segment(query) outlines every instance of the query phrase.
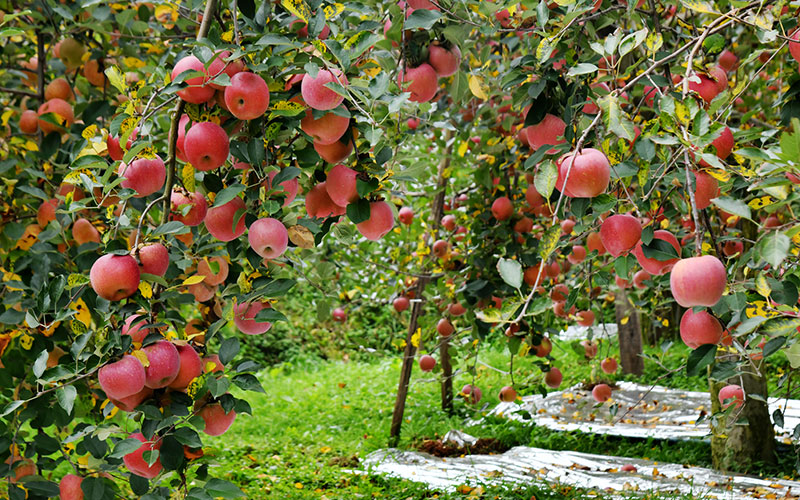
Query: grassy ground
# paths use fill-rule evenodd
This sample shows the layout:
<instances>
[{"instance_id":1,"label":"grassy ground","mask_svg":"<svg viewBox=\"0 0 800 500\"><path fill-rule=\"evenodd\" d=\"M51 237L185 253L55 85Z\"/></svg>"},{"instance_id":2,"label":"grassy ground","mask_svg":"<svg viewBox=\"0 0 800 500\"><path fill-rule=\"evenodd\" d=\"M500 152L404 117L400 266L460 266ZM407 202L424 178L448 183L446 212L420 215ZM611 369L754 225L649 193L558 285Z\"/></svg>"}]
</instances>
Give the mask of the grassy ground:
<instances>
[{"instance_id":1,"label":"grassy ground","mask_svg":"<svg viewBox=\"0 0 800 500\"><path fill-rule=\"evenodd\" d=\"M466 494L434 492L414 483L378 477L363 477L346 472L347 468L359 469L359 461L372 451L386 446L400 365L397 359L376 362L336 361L284 364L262 373L260 378L267 394L248 393L255 416L241 415L227 434L210 442L215 447L220 468L216 472L243 486L250 499L356 498L464 498ZM496 420L479 428L463 428L464 417L481 415L480 411L458 400L454 417L439 410L439 387L432 375L415 372L407 404L401 446L406 448L423 439L439 436L454 428L462 429L476 436L495 437L509 445L521 444L554 449L567 449L698 465L709 465L710 445L701 442L681 443L623 439L558 432ZM482 498L584 498L588 492L553 485L531 484L520 490L488 490ZM568 348L557 354L565 371L564 387L592 376L592 368ZM475 380L484 392L484 400L490 407L497 403L496 394L508 382L508 376L480 366ZM493 366L507 367L508 354L499 348L482 354L481 360ZM661 383L703 390L705 380L675 376ZM514 363L517 377L532 371L530 358L520 358ZM649 363L645 380L653 380L664 371ZM663 363L667 366L680 364L680 353L665 356ZM764 472L785 474L792 470L788 463ZM455 388L471 381L471 376L465 374L456 379Z\"/></svg>"}]
</instances>

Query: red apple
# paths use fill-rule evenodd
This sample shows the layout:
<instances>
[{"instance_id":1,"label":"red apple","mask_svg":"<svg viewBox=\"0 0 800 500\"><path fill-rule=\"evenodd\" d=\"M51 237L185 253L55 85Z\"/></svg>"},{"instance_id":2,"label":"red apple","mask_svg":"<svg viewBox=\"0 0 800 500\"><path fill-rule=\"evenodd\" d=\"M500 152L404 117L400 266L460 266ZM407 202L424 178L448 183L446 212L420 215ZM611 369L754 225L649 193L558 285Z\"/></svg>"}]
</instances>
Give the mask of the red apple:
<instances>
[{"instance_id":1,"label":"red apple","mask_svg":"<svg viewBox=\"0 0 800 500\"><path fill-rule=\"evenodd\" d=\"M200 122L194 124L186 133L183 148L187 159L197 170L208 171L213 170L223 165L229 156L229 137L223 128L212 122Z\"/></svg>"},{"instance_id":2,"label":"red apple","mask_svg":"<svg viewBox=\"0 0 800 500\"><path fill-rule=\"evenodd\" d=\"M129 355L125 355L121 360L107 364L100 368L98 375L98 380L101 387L109 398L120 399L130 396L139 392L144 388L146 377L145 369L136 357Z\"/></svg>"},{"instance_id":3,"label":"red apple","mask_svg":"<svg viewBox=\"0 0 800 500\"><path fill-rule=\"evenodd\" d=\"M73 239L79 246L89 242L101 243L101 237L99 232L91 223L91 222L84 218L79 218L73 223L72 230Z\"/></svg>"},{"instance_id":4,"label":"red apple","mask_svg":"<svg viewBox=\"0 0 800 500\"><path fill-rule=\"evenodd\" d=\"M662 275L669 271L678 261L679 257L664 260L660 260L653 258L646 257L642 249L643 243L639 241L633 251L633 252L642 268L652 275ZM653 240L662 240L667 242L674 248L678 255L681 253L680 244L673 234L665 230L655 230Z\"/></svg>"},{"instance_id":5,"label":"red apple","mask_svg":"<svg viewBox=\"0 0 800 500\"><path fill-rule=\"evenodd\" d=\"M393 302L393 307L398 313L407 310L410 306L410 302L408 298L404 296L400 296L395 298Z\"/></svg>"},{"instance_id":6,"label":"red apple","mask_svg":"<svg viewBox=\"0 0 800 500\"><path fill-rule=\"evenodd\" d=\"M601 368L604 373L608 374L612 374L616 372L618 368L617 362L613 357L609 357L604 359L601 363Z\"/></svg>"},{"instance_id":7,"label":"red apple","mask_svg":"<svg viewBox=\"0 0 800 500\"><path fill-rule=\"evenodd\" d=\"M593 148L585 148L578 154L569 154L562 157L559 161L559 171L556 187L569 197L586 198L592 198L601 194L607 189L610 179L610 163L603 152Z\"/></svg>"},{"instance_id":8,"label":"red apple","mask_svg":"<svg viewBox=\"0 0 800 500\"><path fill-rule=\"evenodd\" d=\"M424 372L428 372L432 371L436 364L436 359L429 355L424 355L420 357L418 364L419 363L420 370Z\"/></svg>"},{"instance_id":9,"label":"red apple","mask_svg":"<svg viewBox=\"0 0 800 500\"><path fill-rule=\"evenodd\" d=\"M505 386L500 390L499 397L500 401L505 402L509 402L507 403L514 402L517 398L517 394L513 387L509 386Z\"/></svg>"},{"instance_id":10,"label":"red apple","mask_svg":"<svg viewBox=\"0 0 800 500\"><path fill-rule=\"evenodd\" d=\"M209 78L204 65L196 56L190 55L178 61L172 70L171 77L173 81L182 73L188 71L193 71L202 73L202 75L190 77L184 80L188 87L177 92L178 96L185 101L194 104L202 104L214 97L215 89L207 84Z\"/></svg>"},{"instance_id":11,"label":"red apple","mask_svg":"<svg viewBox=\"0 0 800 500\"><path fill-rule=\"evenodd\" d=\"M348 82L346 77L338 69L334 69L333 72L324 69L319 70L316 77L312 77L308 74L304 75L301 85L301 92L303 100L312 108L319 110L330 110L339 106L344 101L344 96L340 95L326 86L329 83L336 83L344 87Z\"/></svg>"},{"instance_id":12,"label":"red apple","mask_svg":"<svg viewBox=\"0 0 800 500\"><path fill-rule=\"evenodd\" d=\"M401 223L405 225L409 225L412 223L414 214L413 210L409 207L402 207L398 213L398 219Z\"/></svg>"},{"instance_id":13,"label":"red apple","mask_svg":"<svg viewBox=\"0 0 800 500\"><path fill-rule=\"evenodd\" d=\"M725 267L719 259L710 255L698 256L679 260L672 269L670 279L670 288L674 298L683 307L705 306L710 307L715 305L721 298L727 284L727 276Z\"/></svg>"},{"instance_id":14,"label":"red apple","mask_svg":"<svg viewBox=\"0 0 800 500\"><path fill-rule=\"evenodd\" d=\"M545 375L544 381L547 386L554 389L558 388L562 384L563 376L559 368L553 366Z\"/></svg>"},{"instance_id":15,"label":"red apple","mask_svg":"<svg viewBox=\"0 0 800 500\"><path fill-rule=\"evenodd\" d=\"M187 226L197 226L203 222L206 216L208 208L206 200L202 193L196 191L188 195L178 191L173 190L171 194L171 200L172 220L180 221ZM184 215L185 209L189 210Z\"/></svg>"},{"instance_id":16,"label":"red apple","mask_svg":"<svg viewBox=\"0 0 800 500\"><path fill-rule=\"evenodd\" d=\"M528 143L534 152L544 145L556 146L567 142L563 138L566 127L565 123L561 118L551 114L546 114L543 120L537 124L526 127ZM551 148L547 154L553 154L558 150Z\"/></svg>"},{"instance_id":17,"label":"red apple","mask_svg":"<svg viewBox=\"0 0 800 500\"><path fill-rule=\"evenodd\" d=\"M230 85L225 88L224 93L225 104L229 111L237 118L241 120L251 120L262 116L267 110L269 106L270 96L267 84L262 77L254 73L242 71L235 74L230 81Z\"/></svg>"},{"instance_id":18,"label":"red apple","mask_svg":"<svg viewBox=\"0 0 800 500\"><path fill-rule=\"evenodd\" d=\"M358 199L357 186L357 172L349 167L340 164L333 167L327 174L325 185L328 195L333 202L341 207L345 207L350 203Z\"/></svg>"},{"instance_id":19,"label":"red apple","mask_svg":"<svg viewBox=\"0 0 800 500\"><path fill-rule=\"evenodd\" d=\"M138 252L140 263L140 272L160 276L164 276L169 266L169 254L167 249L162 243L154 243L141 247Z\"/></svg>"},{"instance_id":20,"label":"red apple","mask_svg":"<svg viewBox=\"0 0 800 500\"><path fill-rule=\"evenodd\" d=\"M250 335L256 335L265 333L271 328L272 323L264 321L256 321L255 318L260 311L271 307L269 303L255 302L249 303L245 302L234 305L234 322L237 328L244 333Z\"/></svg>"},{"instance_id":21,"label":"red apple","mask_svg":"<svg viewBox=\"0 0 800 500\"><path fill-rule=\"evenodd\" d=\"M451 76L457 72L461 61L461 53L459 47L454 45L449 49L435 43L428 45L428 62L433 68L439 77L447 77Z\"/></svg>"},{"instance_id":22,"label":"red apple","mask_svg":"<svg viewBox=\"0 0 800 500\"><path fill-rule=\"evenodd\" d=\"M177 349L174 344L165 340L161 340L142 348L147 356L150 365L145 368L146 377L145 386L154 389L166 387L174 381L179 372L181 359Z\"/></svg>"},{"instance_id":23,"label":"red apple","mask_svg":"<svg viewBox=\"0 0 800 500\"><path fill-rule=\"evenodd\" d=\"M721 342L723 335L722 327L718 320L706 311L702 311L695 314L692 309L687 309L682 317L680 324L680 335L685 344L692 349L697 349L700 345L711 344L718 344Z\"/></svg>"},{"instance_id":24,"label":"red apple","mask_svg":"<svg viewBox=\"0 0 800 500\"><path fill-rule=\"evenodd\" d=\"M92 266L90 272L90 283L97 295L109 301L118 301L133 295L138 289L140 281L140 274L139 267L135 259L129 255L120 255L108 254L99 258Z\"/></svg>"},{"instance_id":25,"label":"red apple","mask_svg":"<svg viewBox=\"0 0 800 500\"><path fill-rule=\"evenodd\" d=\"M236 415L235 411L231 410L227 414L221 404L217 403L215 404L205 405L198 413L205 423L204 433L211 436L219 436L225 433L234 422Z\"/></svg>"},{"instance_id":26,"label":"red apple","mask_svg":"<svg viewBox=\"0 0 800 500\"><path fill-rule=\"evenodd\" d=\"M436 328L437 332L443 337L448 337L454 333L455 329L451 322L446 318L441 318L437 323Z\"/></svg>"},{"instance_id":27,"label":"red apple","mask_svg":"<svg viewBox=\"0 0 800 500\"><path fill-rule=\"evenodd\" d=\"M123 461L125 465L133 474L150 479L156 477L163 468L159 457L152 465L148 465L148 461L144 459L143 455L145 451L151 451L160 450L162 441L157 436L150 440L146 439L142 433L134 433L128 436L129 438L136 439L143 443L141 447L123 457Z\"/></svg>"},{"instance_id":28,"label":"red apple","mask_svg":"<svg viewBox=\"0 0 800 500\"><path fill-rule=\"evenodd\" d=\"M512 202L508 197L503 196L494 200L491 207L491 211L493 216L499 221L503 221L508 219L512 216L514 212L514 208Z\"/></svg>"},{"instance_id":29,"label":"red apple","mask_svg":"<svg viewBox=\"0 0 800 500\"><path fill-rule=\"evenodd\" d=\"M741 386L731 384L733 385L728 385L720 389L718 396L719 401L723 409L726 409L733 404L736 408L740 408L744 403L744 392ZM794 45L800 45L800 44L793 44Z\"/></svg>"},{"instance_id":30,"label":"red apple","mask_svg":"<svg viewBox=\"0 0 800 500\"><path fill-rule=\"evenodd\" d=\"M288 231L282 222L274 218L262 218L257 220L250 226L248 234L248 240L251 247L257 254L266 259L275 259L281 256L286 250L288 246Z\"/></svg>"},{"instance_id":31,"label":"red apple","mask_svg":"<svg viewBox=\"0 0 800 500\"><path fill-rule=\"evenodd\" d=\"M359 232L365 237L370 240L379 240L389 232L394 227L394 215L388 203L384 201L375 201L370 203L370 216L368 220L360 223L356 226Z\"/></svg>"},{"instance_id":32,"label":"red apple","mask_svg":"<svg viewBox=\"0 0 800 500\"><path fill-rule=\"evenodd\" d=\"M225 242L234 240L243 234L245 230L245 220L246 206L244 201L237 197L220 206L208 209L204 222L210 234L218 240ZM235 228L233 222L236 221Z\"/></svg>"},{"instance_id":33,"label":"red apple","mask_svg":"<svg viewBox=\"0 0 800 500\"><path fill-rule=\"evenodd\" d=\"M606 384L597 384L592 391L592 397L599 403L603 403L610 399L612 394L612 390L610 386Z\"/></svg>"},{"instance_id":34,"label":"red apple","mask_svg":"<svg viewBox=\"0 0 800 500\"><path fill-rule=\"evenodd\" d=\"M328 194L326 182L321 182L312 187L305 196L306 212L310 217L325 218L335 216L344 215L346 211L344 207L340 206L333 202Z\"/></svg>"},{"instance_id":35,"label":"red apple","mask_svg":"<svg viewBox=\"0 0 800 500\"><path fill-rule=\"evenodd\" d=\"M203 362L193 347L189 345L175 345L180 358L180 364L178 373L176 377L168 386L173 389L184 390L189 386L193 379L199 376L203 373Z\"/></svg>"},{"instance_id":36,"label":"red apple","mask_svg":"<svg viewBox=\"0 0 800 500\"><path fill-rule=\"evenodd\" d=\"M399 72L398 77L398 84L403 92L411 92L409 100L413 102L423 103L429 101L434 98L438 89L438 76L435 69L429 63L424 63L416 67L408 68Z\"/></svg>"},{"instance_id":37,"label":"red apple","mask_svg":"<svg viewBox=\"0 0 800 500\"><path fill-rule=\"evenodd\" d=\"M327 112L315 120L312 109L307 109L305 116L301 121L301 130L313 138L314 144L325 145L329 145L339 141L349 128L351 119L348 117L340 116L332 112Z\"/></svg>"}]
</instances>

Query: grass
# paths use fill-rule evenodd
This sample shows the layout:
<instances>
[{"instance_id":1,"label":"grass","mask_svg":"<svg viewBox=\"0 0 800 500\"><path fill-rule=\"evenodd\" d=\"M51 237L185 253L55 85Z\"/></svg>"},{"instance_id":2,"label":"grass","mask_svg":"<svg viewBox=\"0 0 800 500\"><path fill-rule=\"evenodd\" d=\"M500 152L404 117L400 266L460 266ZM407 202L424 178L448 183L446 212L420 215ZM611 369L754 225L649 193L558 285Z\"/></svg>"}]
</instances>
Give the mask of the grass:
<instances>
[{"instance_id":1,"label":"grass","mask_svg":"<svg viewBox=\"0 0 800 500\"><path fill-rule=\"evenodd\" d=\"M220 468L214 472L242 486L250 499L357 498L464 498L466 494L437 492L415 483L377 476L350 475L346 470L360 468L359 462L372 451L386 446L400 365L399 359L376 361L309 361L284 364L260 373L266 394L248 393L254 416L241 415L227 435L208 441L214 448ZM706 466L710 465L710 445L699 441L674 443L560 432L494 419L479 428L464 428L464 418L482 415L457 398L455 415L447 415L439 408L439 387L434 376L415 371L408 399L400 448L406 448L423 439L439 436L456 427L479 437L496 437L508 445L525 445L562 450L573 450ZM482 498L585 498L589 492L556 485L531 484L521 488L488 488ZM582 362L570 348L555 353L565 371L564 387L592 376L592 365ZM508 384L508 376L479 365L475 381L484 391L484 400L489 408L497 402L496 395L501 387ZM480 358L488 364L500 367L507 366L508 353L501 349L486 349ZM665 380L664 384L703 390L706 381L676 377ZM537 372L530 357L515 360L515 376L523 379L526 372ZM666 355L663 361L666 366L679 363L681 354ZM464 373L456 379L456 390L473 379ZM777 469L763 471L784 474L791 470L790 464L783 464ZM643 380L655 380L656 368L649 368Z\"/></svg>"}]
</instances>

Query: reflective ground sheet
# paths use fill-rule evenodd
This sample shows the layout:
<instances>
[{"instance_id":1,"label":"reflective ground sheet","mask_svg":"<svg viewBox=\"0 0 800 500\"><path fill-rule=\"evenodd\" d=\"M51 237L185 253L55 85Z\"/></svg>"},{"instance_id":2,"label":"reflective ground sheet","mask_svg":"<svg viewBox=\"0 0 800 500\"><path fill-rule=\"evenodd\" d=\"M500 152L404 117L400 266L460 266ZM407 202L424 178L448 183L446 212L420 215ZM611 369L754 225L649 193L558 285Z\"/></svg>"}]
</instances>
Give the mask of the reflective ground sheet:
<instances>
[{"instance_id":1,"label":"reflective ground sheet","mask_svg":"<svg viewBox=\"0 0 800 500\"><path fill-rule=\"evenodd\" d=\"M712 470L619 457L613 457L574 452L525 447L515 447L500 455L475 455L445 459L418 452L406 452L395 449L378 450L365 458L364 465L368 472L385 474L427 484L436 489L465 491L485 484L518 483L528 484L533 480L575 486L618 497L626 497L635 492L641 493L652 492L691 494L698 498L711 498L729 500L760 498L783 499L800 499L800 482L781 480L767 480L745 476L730 476L717 473ZM637 472L621 472L622 467L627 464L635 465Z\"/></svg>"},{"instance_id":2,"label":"reflective ground sheet","mask_svg":"<svg viewBox=\"0 0 800 500\"><path fill-rule=\"evenodd\" d=\"M590 391L581 390L579 385L563 391L550 392L545 399L540 395L522 397L522 403L500 403L488 413L522 421L526 421L555 430L568 431L579 431L617 436L668 439L708 438L710 432L707 419L702 420L699 425L695 423L702 413L709 417L711 410L709 393L683 390L625 382L618 382L610 400L600 406L595 402ZM800 421L800 400L791 400L768 398L770 415L779 407L784 413L784 428L776 427L776 438L790 445L789 437Z\"/></svg>"}]
</instances>

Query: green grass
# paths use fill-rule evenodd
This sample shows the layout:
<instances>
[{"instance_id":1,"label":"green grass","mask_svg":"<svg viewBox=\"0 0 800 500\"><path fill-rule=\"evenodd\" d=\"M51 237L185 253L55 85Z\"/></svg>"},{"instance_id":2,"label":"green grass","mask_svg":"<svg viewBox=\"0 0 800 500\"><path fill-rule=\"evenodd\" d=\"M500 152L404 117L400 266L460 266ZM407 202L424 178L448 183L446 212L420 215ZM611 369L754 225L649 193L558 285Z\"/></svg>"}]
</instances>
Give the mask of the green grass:
<instances>
[{"instance_id":1,"label":"green grass","mask_svg":"<svg viewBox=\"0 0 800 500\"><path fill-rule=\"evenodd\" d=\"M465 498L463 494L430 491L422 485L378 476L358 476L344 470L360 468L359 461L374 450L386 447L400 365L399 358L377 362L308 361L282 365L263 372L260 377L267 394L248 393L254 416L241 415L227 434L208 443L215 447L220 467L214 472L242 486L250 499L354 498ZM674 443L595 436L578 433L565 433L494 419L480 427L464 428L464 418L482 415L457 397L455 415L447 415L439 407L439 386L433 375L415 372L408 399L400 448L408 448L423 439L439 436L456 427L479 437L496 437L509 446L521 445L643 458L659 461L709 466L710 445L698 441ZM588 492L546 484L531 484L522 489L489 489L483 498L584 498ZM507 376L485 367L478 367L475 381L484 391L484 400L490 407L497 403L496 394L509 381ZM591 364L579 362L578 356L568 351L556 353L566 367L564 387L592 375ZM488 348L480 358L488 364L499 367L507 366L508 351ZM533 359L526 357L515 361L515 377L523 378L526 372L538 371L532 365ZM702 389L704 380L695 381L678 379L665 381ZM466 373L455 379L456 390L473 379ZM791 468L782 466L768 472L787 473ZM680 356L666 357L666 363L678 362ZM654 374L649 372L643 380L654 380Z\"/></svg>"}]
</instances>

